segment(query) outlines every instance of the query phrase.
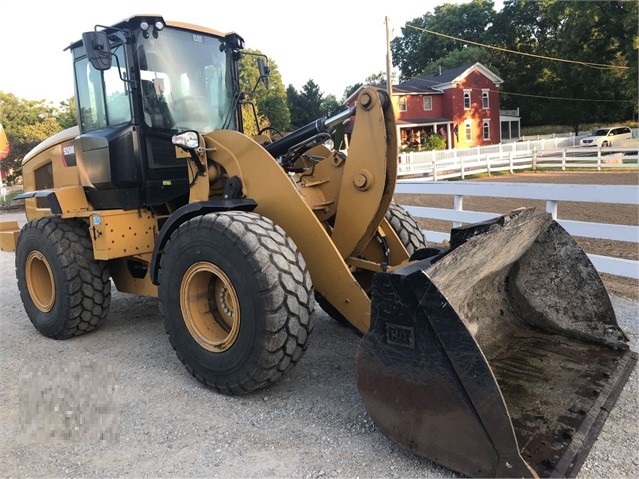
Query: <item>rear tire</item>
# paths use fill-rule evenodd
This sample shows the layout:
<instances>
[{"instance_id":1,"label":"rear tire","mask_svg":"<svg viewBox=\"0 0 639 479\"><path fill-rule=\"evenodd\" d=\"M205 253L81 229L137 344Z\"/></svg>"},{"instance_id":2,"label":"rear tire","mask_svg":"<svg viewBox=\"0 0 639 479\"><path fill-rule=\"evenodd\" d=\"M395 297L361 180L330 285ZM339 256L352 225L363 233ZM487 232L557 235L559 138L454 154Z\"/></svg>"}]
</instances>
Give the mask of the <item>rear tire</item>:
<instances>
[{"instance_id":1,"label":"rear tire","mask_svg":"<svg viewBox=\"0 0 639 479\"><path fill-rule=\"evenodd\" d=\"M258 214L242 212L210 213L185 222L172 234L161 259L159 278L159 297L165 325L170 341L178 356L187 369L198 381L225 394L244 394L260 389L277 380L298 362L307 348L312 327L311 316L314 306L311 278L304 261L293 242L282 229Z\"/></svg>"},{"instance_id":2,"label":"rear tire","mask_svg":"<svg viewBox=\"0 0 639 479\"><path fill-rule=\"evenodd\" d=\"M390 205L389 209L385 217L388 222L397 235L408 252L409 256L419 249L427 248L427 242L421 229L411 214L400 205L393 201Z\"/></svg>"},{"instance_id":3,"label":"rear tire","mask_svg":"<svg viewBox=\"0 0 639 479\"><path fill-rule=\"evenodd\" d=\"M386 214L385 218L393 229L408 252L409 256L413 254L416 250L427 247L427 243L420 227L410 213L394 201L392 201ZM315 298L319 306L333 319L343 325L352 327L343 315L318 292L316 290Z\"/></svg>"},{"instance_id":4,"label":"rear tire","mask_svg":"<svg viewBox=\"0 0 639 479\"><path fill-rule=\"evenodd\" d=\"M106 261L94 261L92 245L86 223L79 220L62 219L57 217L32 220L23 227L16 246L16 257L15 261L18 287L23 304L29 318L38 331L48 338L62 339L92 331L102 324L109 312L111 295L111 285Z\"/></svg>"}]
</instances>

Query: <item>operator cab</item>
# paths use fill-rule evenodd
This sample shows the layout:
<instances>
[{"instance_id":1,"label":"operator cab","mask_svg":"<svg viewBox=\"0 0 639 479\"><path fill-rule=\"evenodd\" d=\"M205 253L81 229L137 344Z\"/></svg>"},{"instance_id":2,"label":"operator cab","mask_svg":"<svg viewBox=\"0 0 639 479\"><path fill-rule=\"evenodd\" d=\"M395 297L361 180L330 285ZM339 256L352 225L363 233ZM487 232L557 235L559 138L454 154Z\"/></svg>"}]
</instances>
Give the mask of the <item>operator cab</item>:
<instances>
[{"instance_id":1,"label":"operator cab","mask_svg":"<svg viewBox=\"0 0 639 479\"><path fill-rule=\"evenodd\" d=\"M110 27L96 26L95 31L82 34L82 40L69 46L73 55L77 112L80 134L73 143L81 180L95 209L132 209L174 203L177 207L188 198L189 184L186 153L173 145L171 139L178 131L193 130L203 133L219 129L242 130L237 62L245 42L235 33L226 34L188 24L167 22L160 16L134 16Z\"/></svg>"}]
</instances>

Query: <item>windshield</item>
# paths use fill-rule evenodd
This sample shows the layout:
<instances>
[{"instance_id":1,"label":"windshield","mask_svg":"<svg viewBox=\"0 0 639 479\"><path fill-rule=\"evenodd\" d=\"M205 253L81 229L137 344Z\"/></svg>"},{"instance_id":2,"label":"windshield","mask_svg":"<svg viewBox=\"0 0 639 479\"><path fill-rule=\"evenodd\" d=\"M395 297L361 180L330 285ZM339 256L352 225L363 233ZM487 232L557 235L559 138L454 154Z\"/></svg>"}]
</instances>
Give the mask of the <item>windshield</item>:
<instances>
[{"instance_id":1,"label":"windshield","mask_svg":"<svg viewBox=\"0 0 639 479\"><path fill-rule=\"evenodd\" d=\"M605 136L608 134L609 130L610 129L600 129L593 131L591 134L591 136Z\"/></svg>"},{"instance_id":2,"label":"windshield","mask_svg":"<svg viewBox=\"0 0 639 479\"><path fill-rule=\"evenodd\" d=\"M204 132L225 128L236 129L236 122L233 104L233 93L231 69L232 56L230 52L219 50L223 40L214 36L170 28L164 28L155 39L152 35L147 38L141 33L138 39L137 53L140 69L144 114L144 122L151 127L184 130L191 129Z\"/></svg>"}]
</instances>

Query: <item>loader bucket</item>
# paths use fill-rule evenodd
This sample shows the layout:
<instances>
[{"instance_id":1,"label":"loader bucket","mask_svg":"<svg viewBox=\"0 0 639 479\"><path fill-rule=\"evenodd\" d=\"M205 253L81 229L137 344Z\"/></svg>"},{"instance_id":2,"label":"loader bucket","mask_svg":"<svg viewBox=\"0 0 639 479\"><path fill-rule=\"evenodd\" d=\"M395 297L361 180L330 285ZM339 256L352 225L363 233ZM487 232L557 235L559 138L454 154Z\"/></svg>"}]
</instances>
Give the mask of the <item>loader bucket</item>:
<instances>
[{"instance_id":1,"label":"loader bucket","mask_svg":"<svg viewBox=\"0 0 639 479\"><path fill-rule=\"evenodd\" d=\"M626 336L619 327L607 293L591 262L569 234L548 215L526 211L518 215L451 231L451 249L445 254L413 262L392 271L376 273L373 281L370 331L363 336L357 352L357 386L368 413L384 433L406 449L470 477L575 477L637 360L637 355L628 349Z\"/></svg>"}]
</instances>

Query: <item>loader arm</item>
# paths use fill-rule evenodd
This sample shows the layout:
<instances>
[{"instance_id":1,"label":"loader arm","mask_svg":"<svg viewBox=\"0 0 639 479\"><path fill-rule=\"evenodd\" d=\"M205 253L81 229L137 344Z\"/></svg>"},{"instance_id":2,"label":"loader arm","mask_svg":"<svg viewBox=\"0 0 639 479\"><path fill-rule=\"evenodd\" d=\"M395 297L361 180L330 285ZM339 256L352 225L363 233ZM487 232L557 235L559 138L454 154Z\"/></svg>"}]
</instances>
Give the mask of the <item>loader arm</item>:
<instances>
[{"instance_id":1,"label":"loader arm","mask_svg":"<svg viewBox=\"0 0 639 479\"><path fill-rule=\"evenodd\" d=\"M204 135L210 161L219 164L229 178L236 177L241 179L243 196L255 200L257 204L256 212L273 220L293 239L306 261L316 290L323 296L360 332L368 331L370 321L370 300L366 292L354 277L350 268L344 259L364 249L380 225L391 201L396 179L396 143L391 105L385 95L379 95L377 89L367 88L360 93L354 113L356 118L352 150L344 161L321 162L313 174L308 173L304 182L297 182L263 146L237 132L226 130L215 131ZM330 226L319 220L314 211L318 202L329 203L335 213ZM334 197L328 198L322 193L322 189ZM328 169L320 168L323 162ZM313 190L313 194L304 190Z\"/></svg>"}]
</instances>

